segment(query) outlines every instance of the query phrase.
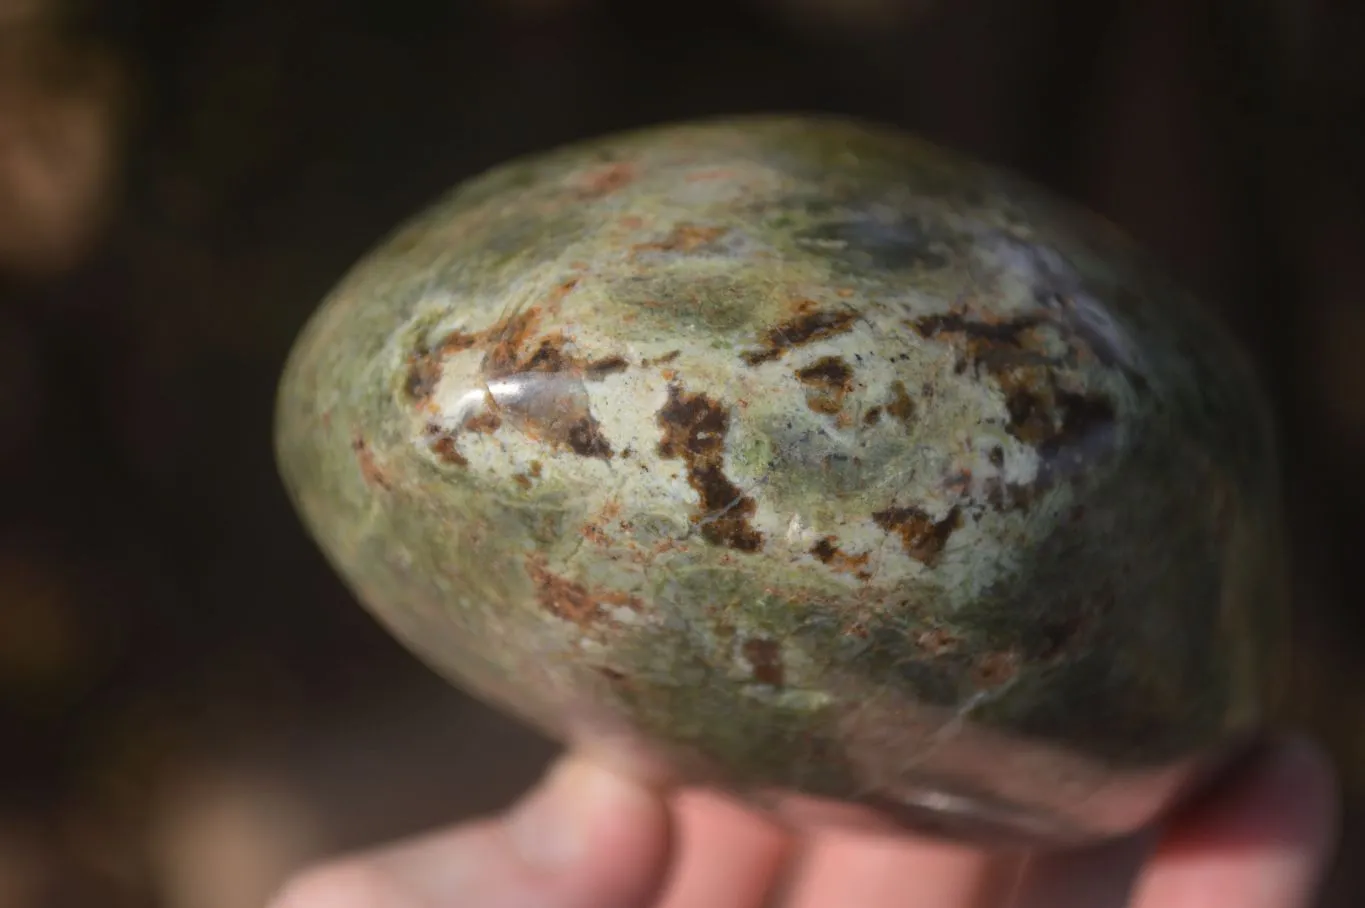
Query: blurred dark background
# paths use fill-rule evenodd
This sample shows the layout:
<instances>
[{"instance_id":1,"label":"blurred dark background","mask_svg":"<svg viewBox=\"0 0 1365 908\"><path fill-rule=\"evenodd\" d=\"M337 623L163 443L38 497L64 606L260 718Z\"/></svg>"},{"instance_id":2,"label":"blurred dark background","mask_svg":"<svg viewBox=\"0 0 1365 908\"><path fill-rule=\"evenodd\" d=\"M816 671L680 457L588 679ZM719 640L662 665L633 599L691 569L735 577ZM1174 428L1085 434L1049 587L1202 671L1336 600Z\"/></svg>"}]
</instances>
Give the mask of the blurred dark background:
<instances>
[{"instance_id":1,"label":"blurred dark background","mask_svg":"<svg viewBox=\"0 0 1365 908\"><path fill-rule=\"evenodd\" d=\"M1109 215L1160 254L1220 311L1257 357L1280 407L1296 568L1298 669L1292 717L1332 744L1357 805L1365 806L1365 625L1358 581L1365 415L1365 8L1305 0L730 0L664 3L587 0L108 0L0 0L0 908L250 908L300 862L498 807L537 774L550 746L446 688L399 649L352 602L300 531L275 478L269 441L274 382L295 331L348 264L394 224L456 181L507 157L607 130L708 113L780 109L825 109L885 119L1025 173ZM1365 840L1356 806L1327 905L1365 905Z\"/></svg>"}]
</instances>

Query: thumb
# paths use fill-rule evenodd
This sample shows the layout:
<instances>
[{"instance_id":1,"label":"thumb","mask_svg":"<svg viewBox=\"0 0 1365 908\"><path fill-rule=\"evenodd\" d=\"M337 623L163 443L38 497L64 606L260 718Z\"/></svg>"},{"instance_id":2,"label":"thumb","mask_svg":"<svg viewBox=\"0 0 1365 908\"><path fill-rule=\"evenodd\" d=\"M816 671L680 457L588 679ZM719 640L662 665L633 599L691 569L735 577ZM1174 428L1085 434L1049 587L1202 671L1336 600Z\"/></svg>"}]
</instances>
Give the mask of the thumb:
<instances>
[{"instance_id":1,"label":"thumb","mask_svg":"<svg viewBox=\"0 0 1365 908\"><path fill-rule=\"evenodd\" d=\"M336 862L305 873L285 887L271 908L426 908L472 906L483 908L641 908L651 902L662 885L669 849L669 818L664 800L626 779L572 756L555 765L539 786L507 813Z\"/></svg>"}]
</instances>

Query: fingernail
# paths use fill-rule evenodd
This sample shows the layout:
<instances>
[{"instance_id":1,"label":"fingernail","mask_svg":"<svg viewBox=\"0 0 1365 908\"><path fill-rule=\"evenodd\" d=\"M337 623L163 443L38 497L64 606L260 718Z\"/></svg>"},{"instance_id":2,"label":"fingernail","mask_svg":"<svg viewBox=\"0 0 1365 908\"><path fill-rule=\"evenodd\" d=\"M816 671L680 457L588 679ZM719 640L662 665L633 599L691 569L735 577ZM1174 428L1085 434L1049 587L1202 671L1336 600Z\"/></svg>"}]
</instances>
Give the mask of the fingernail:
<instances>
[{"instance_id":1,"label":"fingernail","mask_svg":"<svg viewBox=\"0 0 1365 908\"><path fill-rule=\"evenodd\" d=\"M564 871L587 856L593 832L599 822L617 812L630 809L642 796L631 782L592 764L573 758L566 758L552 768L543 781L514 812L509 823L509 834L519 855L528 865L544 871Z\"/></svg>"}]
</instances>

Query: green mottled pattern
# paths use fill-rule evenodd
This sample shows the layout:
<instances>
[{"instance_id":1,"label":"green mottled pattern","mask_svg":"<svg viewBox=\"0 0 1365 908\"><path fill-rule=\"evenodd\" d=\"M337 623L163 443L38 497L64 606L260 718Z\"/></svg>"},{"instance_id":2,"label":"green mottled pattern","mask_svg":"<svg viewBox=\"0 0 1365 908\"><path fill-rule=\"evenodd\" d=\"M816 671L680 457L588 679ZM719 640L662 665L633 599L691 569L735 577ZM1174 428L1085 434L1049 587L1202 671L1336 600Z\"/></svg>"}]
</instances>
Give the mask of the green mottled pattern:
<instances>
[{"instance_id":1,"label":"green mottled pattern","mask_svg":"<svg viewBox=\"0 0 1365 908\"><path fill-rule=\"evenodd\" d=\"M1124 780L1150 779L1257 726L1276 664L1281 603L1276 464L1265 408L1240 353L1181 289L1108 225L1010 176L885 129L832 118L754 117L678 125L616 136L513 162L468 182L394 234L350 273L300 337L279 394L278 452L286 482L308 527L361 600L420 655L449 677L566 740L627 740L693 776L748 790L783 789L876 803L911 803L921 791L949 791L1039 817L1058 837L1120 831L1157 806L1090 808Z\"/></svg>"}]
</instances>

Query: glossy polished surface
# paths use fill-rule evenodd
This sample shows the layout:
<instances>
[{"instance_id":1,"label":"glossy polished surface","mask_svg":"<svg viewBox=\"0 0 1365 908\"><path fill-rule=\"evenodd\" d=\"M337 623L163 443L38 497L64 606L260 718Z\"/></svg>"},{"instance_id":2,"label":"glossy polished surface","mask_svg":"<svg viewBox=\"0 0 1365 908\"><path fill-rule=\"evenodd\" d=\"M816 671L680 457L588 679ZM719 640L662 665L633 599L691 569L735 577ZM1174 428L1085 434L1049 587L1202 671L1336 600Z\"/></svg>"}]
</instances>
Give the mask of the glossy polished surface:
<instances>
[{"instance_id":1,"label":"glossy polished surface","mask_svg":"<svg viewBox=\"0 0 1365 908\"><path fill-rule=\"evenodd\" d=\"M824 816L859 811L947 834L1065 844L1127 831L1153 818L1206 764L1264 721L1264 690L1274 682L1283 602L1275 458L1265 408L1242 356L1199 306L1110 227L1015 178L881 128L829 118L754 117L673 126L600 140L513 162L471 181L405 226L353 270L300 337L281 388L277 448L286 482L310 531L362 601L436 670L550 733L672 780L712 782L761 799L795 793Z\"/></svg>"}]
</instances>

